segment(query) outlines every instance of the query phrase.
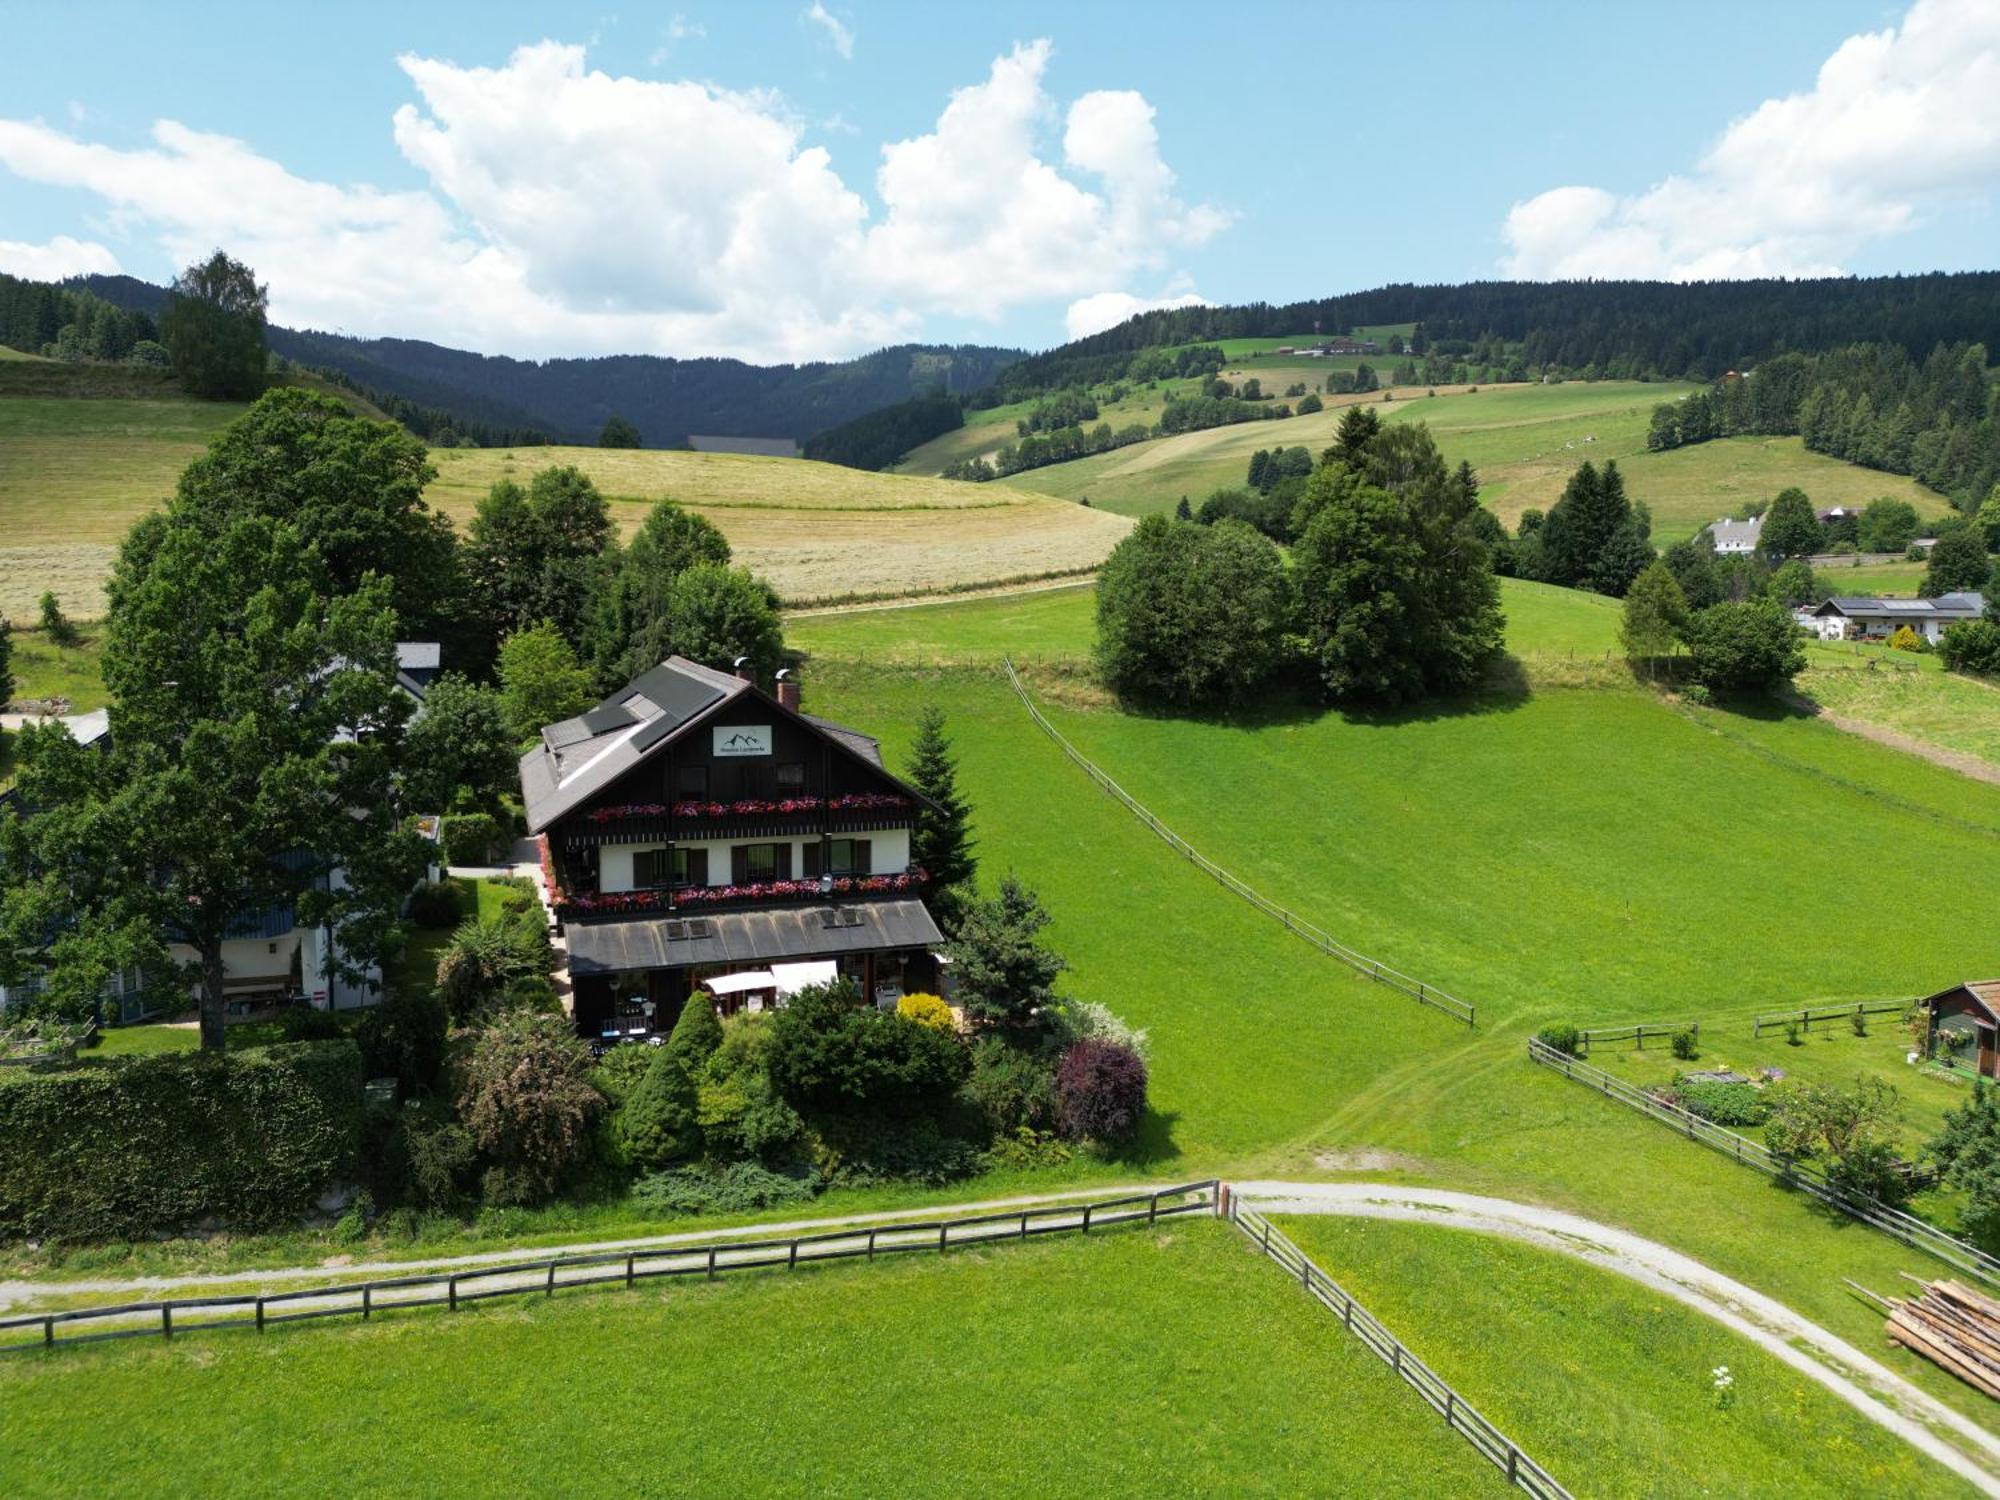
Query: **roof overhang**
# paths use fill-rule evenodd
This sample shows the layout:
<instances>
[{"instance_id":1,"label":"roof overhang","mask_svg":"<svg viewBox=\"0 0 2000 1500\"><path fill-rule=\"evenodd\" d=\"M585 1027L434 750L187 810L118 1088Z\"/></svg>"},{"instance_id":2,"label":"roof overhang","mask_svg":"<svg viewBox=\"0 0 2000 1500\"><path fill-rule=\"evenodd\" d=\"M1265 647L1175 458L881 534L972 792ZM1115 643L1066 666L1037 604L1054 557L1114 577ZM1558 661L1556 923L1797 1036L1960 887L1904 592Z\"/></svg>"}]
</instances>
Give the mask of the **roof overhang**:
<instances>
[{"instance_id":1,"label":"roof overhang","mask_svg":"<svg viewBox=\"0 0 2000 1500\"><path fill-rule=\"evenodd\" d=\"M856 954L931 947L944 939L921 900L858 902L843 906L813 904L769 909L701 913L693 916L568 925L566 932L570 971L574 977L703 965L763 966L830 959ZM852 915L847 923L831 924L827 915L835 910Z\"/></svg>"},{"instance_id":2,"label":"roof overhang","mask_svg":"<svg viewBox=\"0 0 2000 1500\"><path fill-rule=\"evenodd\" d=\"M1995 1004L1984 996L1980 991L1991 991L2000 996L2000 981L1967 981L1950 986L1925 998L1923 1002L1927 1009L1934 1008L1937 1002L1951 996L1964 995L1996 1028L2000 1028L2000 1011L1996 1011Z\"/></svg>"}]
</instances>

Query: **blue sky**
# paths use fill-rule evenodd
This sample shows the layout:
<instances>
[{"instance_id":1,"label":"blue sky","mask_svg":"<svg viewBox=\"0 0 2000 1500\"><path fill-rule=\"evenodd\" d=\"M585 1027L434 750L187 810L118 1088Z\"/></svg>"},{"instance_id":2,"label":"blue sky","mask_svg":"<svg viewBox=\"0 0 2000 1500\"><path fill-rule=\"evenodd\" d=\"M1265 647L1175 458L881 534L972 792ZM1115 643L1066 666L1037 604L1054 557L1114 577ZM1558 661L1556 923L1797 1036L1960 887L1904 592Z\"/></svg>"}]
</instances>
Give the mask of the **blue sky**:
<instances>
[{"instance_id":1,"label":"blue sky","mask_svg":"<svg viewBox=\"0 0 2000 1500\"><path fill-rule=\"evenodd\" d=\"M1866 273L1991 266L2000 153L2000 6L1975 0L1734 4L1321 6L1262 11L1188 5L765 4L569 7L514 3L383 5L203 5L199 16L158 4L11 6L0 72L0 268L27 274L118 268L153 280L219 242L267 277L279 320L529 355L626 351L778 358L844 355L908 337L1046 346L1153 299L1288 300L1381 284L1497 276Z\"/></svg>"}]
</instances>

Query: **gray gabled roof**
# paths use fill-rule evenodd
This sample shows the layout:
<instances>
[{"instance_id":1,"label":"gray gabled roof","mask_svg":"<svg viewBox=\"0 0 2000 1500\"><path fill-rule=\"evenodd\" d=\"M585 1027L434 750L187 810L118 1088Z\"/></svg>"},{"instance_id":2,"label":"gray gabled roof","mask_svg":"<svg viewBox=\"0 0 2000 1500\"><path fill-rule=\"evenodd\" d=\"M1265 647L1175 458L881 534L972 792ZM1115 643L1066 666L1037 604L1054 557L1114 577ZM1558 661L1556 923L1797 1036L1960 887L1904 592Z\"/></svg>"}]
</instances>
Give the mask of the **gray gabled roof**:
<instances>
[{"instance_id":1,"label":"gray gabled roof","mask_svg":"<svg viewBox=\"0 0 2000 1500\"><path fill-rule=\"evenodd\" d=\"M528 833L537 835L735 699L750 693L775 714L791 714L831 739L836 746L879 772L886 774L875 739L823 719L794 713L738 677L674 656L645 672L580 716L544 727L540 744L520 757L520 775Z\"/></svg>"}]
</instances>

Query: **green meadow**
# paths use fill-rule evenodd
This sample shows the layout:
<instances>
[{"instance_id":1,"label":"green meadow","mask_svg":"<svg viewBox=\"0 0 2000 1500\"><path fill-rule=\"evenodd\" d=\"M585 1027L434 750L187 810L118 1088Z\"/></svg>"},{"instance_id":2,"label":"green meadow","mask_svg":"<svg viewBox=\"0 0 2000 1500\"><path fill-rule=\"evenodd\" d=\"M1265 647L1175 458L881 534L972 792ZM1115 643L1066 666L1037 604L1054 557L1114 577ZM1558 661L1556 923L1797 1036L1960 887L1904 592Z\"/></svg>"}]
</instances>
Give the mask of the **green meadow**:
<instances>
[{"instance_id":1,"label":"green meadow","mask_svg":"<svg viewBox=\"0 0 2000 1500\"><path fill-rule=\"evenodd\" d=\"M1202 852L1351 945L1478 1004L1474 1032L1353 976L1199 874L1067 764L991 668L896 668L880 614L809 621L808 706L879 732L893 761L924 702L945 708L960 749L987 878L1015 870L1047 899L1072 992L1102 1001L1152 1033L1155 1122L1139 1160L1164 1174L1310 1175L1356 1171L1538 1200L1625 1225L1698 1256L1874 1349L1880 1321L1840 1289L1843 1274L1872 1285L1927 1268L1923 1257L1825 1216L1801 1198L1525 1061L1525 1037L1546 1022L1725 1017L1804 1003L1915 994L1991 965L1988 934L1962 914L2000 895L2000 791L1789 710L1749 714L1678 707L1632 685L1544 689L1532 669L1503 694L1394 716L1299 710L1223 722L1135 716L1056 691L1044 707L1065 735ZM1579 595L1509 585L1518 646L1529 655L1606 649L1616 611ZM1939 868L1954 870L1954 900L1899 902L1878 921L1860 917L1825 872L1845 868ZM995 650L993 601L982 601L960 637L958 604L924 613L940 652ZM1075 595L1025 602L1046 645L1062 620L1088 625ZM1896 1354L1910 1377L1970 1409L1981 1399Z\"/></svg>"},{"instance_id":2,"label":"green meadow","mask_svg":"<svg viewBox=\"0 0 2000 1500\"><path fill-rule=\"evenodd\" d=\"M1265 1495L1504 1494L1501 1475L1439 1427L1382 1364L1225 1224L1194 1219L1169 1227L805 1270L488 1303L455 1315L417 1310L358 1324L186 1335L178 1340L70 1350L0 1363L0 1466L10 1495L281 1493L380 1496L718 1494L866 1496L938 1490L966 1496L1215 1493ZM115 1436L88 1414L117 1413Z\"/></svg>"},{"instance_id":3,"label":"green meadow","mask_svg":"<svg viewBox=\"0 0 2000 1500\"><path fill-rule=\"evenodd\" d=\"M1575 1493L1597 1496L1912 1496L1953 1492L1955 1480L1916 1452L1886 1440L1879 1428L1807 1377L1701 1314L1618 1275L1539 1248L1450 1227L1300 1215L1276 1221L1308 1255L1390 1326L1414 1352ZM1735 1378L1728 1409L1717 1408L1712 1373L1720 1366Z\"/></svg>"},{"instance_id":4,"label":"green meadow","mask_svg":"<svg viewBox=\"0 0 2000 1500\"><path fill-rule=\"evenodd\" d=\"M1797 438L1734 438L1658 454L1647 452L1645 440L1652 408L1695 388L1676 384L1608 381L1486 388L1475 391L1441 388L1435 397L1398 390L1396 400L1375 403L1385 420L1426 422L1448 462L1469 461L1481 477L1482 499L1512 528L1526 508L1549 509L1579 463L1617 461L1626 474L1628 494L1651 507L1656 540L1674 541L1753 500L1767 500L1787 486L1800 486L1821 506L1858 506L1880 496L1907 499L1926 517L1944 513L1947 502L1907 477L1862 469L1805 449ZM1195 504L1216 488L1244 483L1251 454L1259 448L1302 445L1316 452L1332 441L1341 410L1333 406L1319 414L1183 434L1012 476L1003 483L1136 515L1172 509L1183 494Z\"/></svg>"}]
</instances>

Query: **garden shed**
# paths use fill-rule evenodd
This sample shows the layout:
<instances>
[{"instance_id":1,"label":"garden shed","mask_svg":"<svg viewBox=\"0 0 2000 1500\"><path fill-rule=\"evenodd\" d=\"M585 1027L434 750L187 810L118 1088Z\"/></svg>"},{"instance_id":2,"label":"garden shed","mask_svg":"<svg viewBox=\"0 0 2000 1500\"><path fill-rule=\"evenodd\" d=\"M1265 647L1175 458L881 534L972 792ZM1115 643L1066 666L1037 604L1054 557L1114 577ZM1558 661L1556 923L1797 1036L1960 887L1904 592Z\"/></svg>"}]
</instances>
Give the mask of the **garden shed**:
<instances>
[{"instance_id":1,"label":"garden shed","mask_svg":"<svg viewBox=\"0 0 2000 1500\"><path fill-rule=\"evenodd\" d=\"M1989 1079L2000 1075L2000 980L1963 982L1929 996L1924 1003L1927 1013L1926 1056L1937 1056L1941 1046L1954 1053L1972 1053L1976 1044L1976 1071Z\"/></svg>"}]
</instances>

